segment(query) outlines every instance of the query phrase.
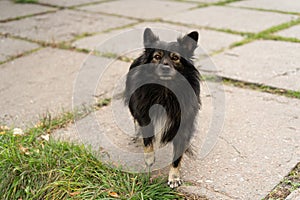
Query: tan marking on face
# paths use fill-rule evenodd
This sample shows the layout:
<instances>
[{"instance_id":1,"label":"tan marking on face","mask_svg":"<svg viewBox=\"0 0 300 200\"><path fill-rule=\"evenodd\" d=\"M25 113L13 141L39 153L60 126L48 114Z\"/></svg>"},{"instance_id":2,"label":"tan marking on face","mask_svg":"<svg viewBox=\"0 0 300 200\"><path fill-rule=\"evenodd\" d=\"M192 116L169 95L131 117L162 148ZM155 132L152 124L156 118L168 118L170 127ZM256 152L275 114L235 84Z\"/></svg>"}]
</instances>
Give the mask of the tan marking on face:
<instances>
[{"instance_id":1,"label":"tan marking on face","mask_svg":"<svg viewBox=\"0 0 300 200\"><path fill-rule=\"evenodd\" d=\"M157 63L161 61L159 60L161 60L163 56L163 52L161 51L155 51L153 55L152 63L153 61L153 63Z\"/></svg>"},{"instance_id":2,"label":"tan marking on face","mask_svg":"<svg viewBox=\"0 0 300 200\"><path fill-rule=\"evenodd\" d=\"M180 57L181 59L180 54L173 52L171 52L170 55L171 60L175 63L179 63L180 61Z\"/></svg>"}]
</instances>

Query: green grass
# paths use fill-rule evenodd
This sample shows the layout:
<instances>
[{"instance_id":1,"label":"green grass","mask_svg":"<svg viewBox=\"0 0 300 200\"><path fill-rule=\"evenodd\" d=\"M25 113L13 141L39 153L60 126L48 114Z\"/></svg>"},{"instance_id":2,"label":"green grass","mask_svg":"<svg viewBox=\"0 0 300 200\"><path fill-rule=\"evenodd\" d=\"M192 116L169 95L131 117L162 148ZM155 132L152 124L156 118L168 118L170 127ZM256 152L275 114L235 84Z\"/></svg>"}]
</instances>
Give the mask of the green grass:
<instances>
[{"instance_id":1,"label":"green grass","mask_svg":"<svg viewBox=\"0 0 300 200\"><path fill-rule=\"evenodd\" d=\"M220 1L216 3L212 3L214 4L212 5L221 6L231 3L236 2L241 0L223 0L225 1Z\"/></svg>"},{"instance_id":2,"label":"green grass","mask_svg":"<svg viewBox=\"0 0 300 200\"><path fill-rule=\"evenodd\" d=\"M98 101L97 102L95 106L99 108L105 106L109 105L111 103L111 99L109 98L104 98L106 99L101 99Z\"/></svg>"},{"instance_id":3,"label":"green grass","mask_svg":"<svg viewBox=\"0 0 300 200\"><path fill-rule=\"evenodd\" d=\"M181 195L175 191L166 186L166 180L162 178L149 179L149 175L141 174L125 173L119 169L110 167L99 160L88 150L82 146L71 144L66 142L50 141L43 140L41 136L45 134L49 128L49 123L27 130L23 136L14 136L12 130L0 130L0 192L2 199L96 199L182 199ZM67 115L60 120L54 120L52 127L60 126L73 117Z\"/></svg>"}]
</instances>

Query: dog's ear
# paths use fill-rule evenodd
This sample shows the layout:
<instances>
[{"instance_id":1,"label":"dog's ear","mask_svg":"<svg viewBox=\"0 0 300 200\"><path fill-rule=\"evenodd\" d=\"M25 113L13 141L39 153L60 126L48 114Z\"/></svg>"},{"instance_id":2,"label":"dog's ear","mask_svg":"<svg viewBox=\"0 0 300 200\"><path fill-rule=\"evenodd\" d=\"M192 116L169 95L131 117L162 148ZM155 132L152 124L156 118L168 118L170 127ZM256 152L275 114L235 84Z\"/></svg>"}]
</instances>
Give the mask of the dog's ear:
<instances>
[{"instance_id":1,"label":"dog's ear","mask_svg":"<svg viewBox=\"0 0 300 200\"><path fill-rule=\"evenodd\" d=\"M185 51L187 51L187 53L193 53L194 51L197 47L198 38L199 36L197 31L194 31L186 35L182 38L179 38L178 40L178 44L179 42L180 46L182 46Z\"/></svg>"},{"instance_id":2,"label":"dog's ear","mask_svg":"<svg viewBox=\"0 0 300 200\"><path fill-rule=\"evenodd\" d=\"M154 43L159 40L159 37L154 34L150 28L146 28L144 32L144 46L147 47L151 46Z\"/></svg>"}]
</instances>

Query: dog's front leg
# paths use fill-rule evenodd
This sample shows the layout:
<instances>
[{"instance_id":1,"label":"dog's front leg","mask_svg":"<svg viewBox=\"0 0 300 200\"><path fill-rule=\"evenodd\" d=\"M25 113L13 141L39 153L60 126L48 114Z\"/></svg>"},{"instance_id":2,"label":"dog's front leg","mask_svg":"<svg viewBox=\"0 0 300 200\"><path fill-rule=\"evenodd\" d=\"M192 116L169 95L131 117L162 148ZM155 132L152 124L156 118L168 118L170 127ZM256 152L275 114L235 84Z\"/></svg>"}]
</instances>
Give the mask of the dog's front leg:
<instances>
[{"instance_id":1,"label":"dog's front leg","mask_svg":"<svg viewBox=\"0 0 300 200\"><path fill-rule=\"evenodd\" d=\"M141 134L143 138L144 148L144 160L146 165L150 170L150 167L154 164L155 160L155 156L153 144L154 136L154 128L152 124L148 124L147 126L141 127L138 124L137 129L138 134Z\"/></svg>"},{"instance_id":2,"label":"dog's front leg","mask_svg":"<svg viewBox=\"0 0 300 200\"><path fill-rule=\"evenodd\" d=\"M182 157L179 158L172 163L170 169L169 173L168 182L169 187L174 188L179 187L182 183L182 181L180 175L180 170L181 164L180 166L181 158Z\"/></svg>"},{"instance_id":3,"label":"dog's front leg","mask_svg":"<svg viewBox=\"0 0 300 200\"><path fill-rule=\"evenodd\" d=\"M149 168L154 164L155 160L155 156L154 152L153 143L151 142L152 143L147 143L147 145L145 145L145 138L144 141L144 158L146 166Z\"/></svg>"},{"instance_id":4,"label":"dog's front leg","mask_svg":"<svg viewBox=\"0 0 300 200\"><path fill-rule=\"evenodd\" d=\"M187 145L187 142L182 138L179 137L173 140L173 161L170 168L168 180L168 184L171 188L175 188L180 186L182 183L181 177L180 174L180 170L182 157Z\"/></svg>"},{"instance_id":5,"label":"dog's front leg","mask_svg":"<svg viewBox=\"0 0 300 200\"><path fill-rule=\"evenodd\" d=\"M143 128L142 135L143 133L144 150L144 158L146 166L150 169L150 167L154 164L155 160L155 157L153 143L154 136L152 135L154 134L153 131L152 125L148 125L147 127Z\"/></svg>"}]
</instances>

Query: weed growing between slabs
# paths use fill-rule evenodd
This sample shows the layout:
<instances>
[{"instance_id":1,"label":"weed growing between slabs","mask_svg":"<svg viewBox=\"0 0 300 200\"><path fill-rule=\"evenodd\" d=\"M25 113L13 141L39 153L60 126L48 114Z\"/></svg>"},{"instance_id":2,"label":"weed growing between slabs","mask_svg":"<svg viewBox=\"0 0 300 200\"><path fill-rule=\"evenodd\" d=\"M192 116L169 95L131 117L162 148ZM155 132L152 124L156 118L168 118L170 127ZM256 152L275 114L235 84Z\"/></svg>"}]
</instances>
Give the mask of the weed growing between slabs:
<instances>
[{"instance_id":1,"label":"weed growing between slabs","mask_svg":"<svg viewBox=\"0 0 300 200\"><path fill-rule=\"evenodd\" d=\"M263 200L278 200L285 199L291 192L300 188L300 161L291 172L271 191Z\"/></svg>"},{"instance_id":2,"label":"weed growing between slabs","mask_svg":"<svg viewBox=\"0 0 300 200\"><path fill-rule=\"evenodd\" d=\"M12 0L16 3L34 3L38 2L38 0Z\"/></svg>"}]
</instances>

